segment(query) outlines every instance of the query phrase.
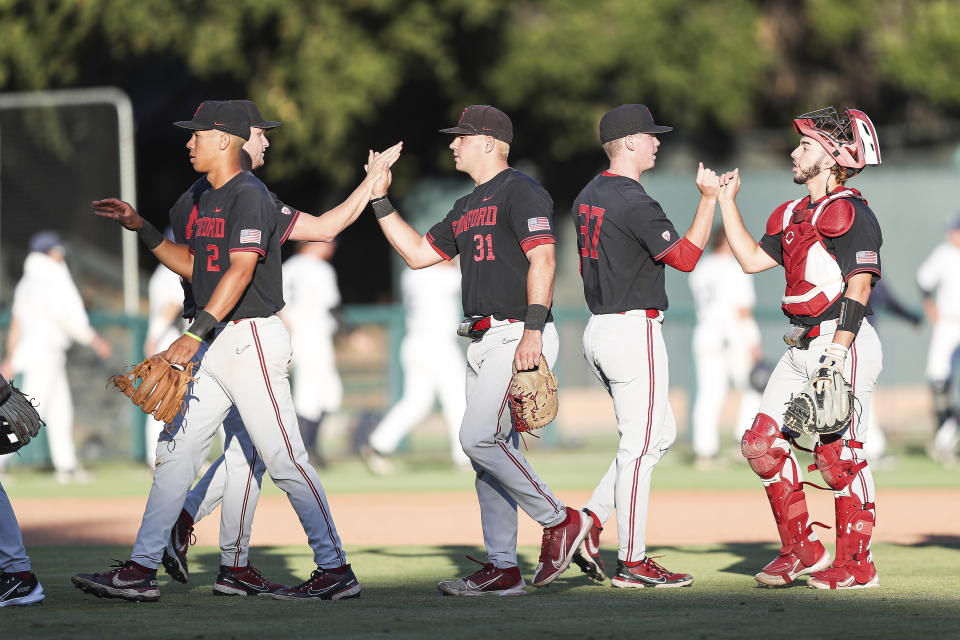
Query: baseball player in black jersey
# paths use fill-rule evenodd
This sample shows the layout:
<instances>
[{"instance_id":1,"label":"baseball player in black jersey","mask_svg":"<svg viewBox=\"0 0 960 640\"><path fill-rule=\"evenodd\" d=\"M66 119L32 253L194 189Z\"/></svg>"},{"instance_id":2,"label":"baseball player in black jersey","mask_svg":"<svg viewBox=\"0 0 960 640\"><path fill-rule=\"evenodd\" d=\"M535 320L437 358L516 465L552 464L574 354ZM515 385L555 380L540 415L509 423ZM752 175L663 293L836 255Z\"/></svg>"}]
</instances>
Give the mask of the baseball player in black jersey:
<instances>
[{"instance_id":1,"label":"baseball player in black jersey","mask_svg":"<svg viewBox=\"0 0 960 640\"><path fill-rule=\"evenodd\" d=\"M882 241L878 220L861 194L844 183L867 165L880 165L878 139L873 125L864 112L848 108L839 113L831 107L799 116L793 123L801 141L792 154L794 183L805 185L809 195L779 205L769 217L765 233L758 245L744 226L734 199L740 187L739 170L723 175L719 202L729 243L744 272L756 273L782 264L787 282L781 308L792 325L783 340L790 346L773 371L761 398L760 412L741 440L743 454L765 487L782 543L779 555L755 576L760 585L786 585L799 575L812 574L807 586L822 589L854 589L880 586L869 546L876 516L874 482L862 450L871 404L871 395L882 366L881 343L868 320L871 288L881 275L879 252ZM804 496L801 469L791 448L799 434L781 430L787 401L823 367L841 372L856 396L854 416L846 431L819 436L814 449L815 465L835 495L836 557L831 565L830 554L813 531Z\"/></svg>"},{"instance_id":2,"label":"baseball player in black jersey","mask_svg":"<svg viewBox=\"0 0 960 640\"><path fill-rule=\"evenodd\" d=\"M668 399L668 360L661 327L668 304L665 288L665 264L686 272L693 270L708 239L720 184L716 173L699 165L696 182L702 197L689 230L681 237L656 201L647 194L639 181L641 174L653 168L660 143L656 136L673 128L656 124L648 108L640 104L625 104L605 113L599 124L600 141L610 161L609 168L593 178L579 194L572 208L585 298L592 314L583 335L583 351L588 364L611 396L616 410L620 442L617 454L584 510L592 516L592 530L574 559L588 575L601 581L605 576L597 548L601 526L616 510L619 545L617 570L611 580L614 587L678 587L692 584L691 575L670 572L645 554L645 530L652 470L676 439L676 425Z\"/></svg>"},{"instance_id":3,"label":"baseball player in black jersey","mask_svg":"<svg viewBox=\"0 0 960 640\"><path fill-rule=\"evenodd\" d=\"M514 364L518 370L534 368L544 356L551 365L558 355L559 339L550 315L555 264L552 199L532 178L507 166L513 126L507 115L490 105L472 105L463 110L457 126L440 131L456 136L450 145L457 170L468 174L476 184L474 191L456 201L451 211L423 237L398 215L382 190L383 197L371 202L385 236L412 269L422 268L460 255L464 323L460 334L473 338L467 353L467 406L460 430L460 443L474 465L487 560L480 570L465 578L438 583L441 594L460 596L491 595L523 595L526 587L517 564L518 505L545 528L540 557L532 582L536 587L548 584L568 567L575 549L589 530L590 520L583 513L565 506L537 476L517 447L518 441L506 402Z\"/></svg>"},{"instance_id":4,"label":"baseball player in black jersey","mask_svg":"<svg viewBox=\"0 0 960 640\"><path fill-rule=\"evenodd\" d=\"M169 534L214 433L234 403L274 482L286 491L305 529L318 567L309 580L296 587L276 589L268 582L262 592L281 599L342 599L360 596L360 586L346 561L321 484L309 463L299 435L287 375L290 347L288 331L274 314L282 307L279 246L283 235L276 200L252 174L241 170L241 147L251 134L250 115L237 105L223 102L203 102L192 120L175 123L194 132L188 145L195 170L205 173L210 187L195 200L197 214L187 246L166 241L127 204L113 199L93 203L95 212L134 229L164 264L190 281L197 310L192 327L163 354L172 364L183 364L196 357L202 346L207 346L183 421L191 426L173 433L171 445L158 447L157 473L131 560L106 573L74 575L73 584L95 595L145 601L159 598L155 574Z\"/></svg>"}]
</instances>

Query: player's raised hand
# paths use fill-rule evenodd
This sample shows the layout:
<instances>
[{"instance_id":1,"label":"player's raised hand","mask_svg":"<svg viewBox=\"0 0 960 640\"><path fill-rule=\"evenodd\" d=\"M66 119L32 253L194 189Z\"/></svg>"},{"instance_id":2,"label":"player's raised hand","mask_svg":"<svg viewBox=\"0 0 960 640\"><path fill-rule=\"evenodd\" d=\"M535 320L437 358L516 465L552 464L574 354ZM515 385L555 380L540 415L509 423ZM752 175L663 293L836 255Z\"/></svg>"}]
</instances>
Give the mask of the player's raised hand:
<instances>
[{"instance_id":1,"label":"player's raised hand","mask_svg":"<svg viewBox=\"0 0 960 640\"><path fill-rule=\"evenodd\" d=\"M723 174L720 178L721 185L719 197L720 201L733 202L740 188L741 184L739 174L739 168Z\"/></svg>"},{"instance_id":2,"label":"player's raised hand","mask_svg":"<svg viewBox=\"0 0 960 640\"><path fill-rule=\"evenodd\" d=\"M697 186L703 196L710 198L717 198L720 190L720 181L716 173L712 170L705 167L701 161L698 166L696 181Z\"/></svg>"},{"instance_id":3,"label":"player's raised hand","mask_svg":"<svg viewBox=\"0 0 960 640\"><path fill-rule=\"evenodd\" d=\"M383 171L390 168L400 157L402 150L403 143L402 141L381 152L368 151L368 162L364 166L365 171L369 174Z\"/></svg>"},{"instance_id":4,"label":"player's raised hand","mask_svg":"<svg viewBox=\"0 0 960 640\"><path fill-rule=\"evenodd\" d=\"M101 200L93 201L92 206L95 215L116 221L126 229L136 231L142 226L142 219L133 207L128 203L116 198L109 198Z\"/></svg>"}]
</instances>

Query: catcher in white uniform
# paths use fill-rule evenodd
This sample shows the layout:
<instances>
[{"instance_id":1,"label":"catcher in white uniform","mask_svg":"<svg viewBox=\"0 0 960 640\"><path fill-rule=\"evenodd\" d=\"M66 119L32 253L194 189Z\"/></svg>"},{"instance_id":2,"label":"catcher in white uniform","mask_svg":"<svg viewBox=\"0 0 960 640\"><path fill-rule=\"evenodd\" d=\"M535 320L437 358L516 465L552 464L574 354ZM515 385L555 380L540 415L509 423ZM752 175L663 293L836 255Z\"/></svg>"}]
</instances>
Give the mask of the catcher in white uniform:
<instances>
[{"instance_id":1,"label":"catcher in white uniform","mask_svg":"<svg viewBox=\"0 0 960 640\"><path fill-rule=\"evenodd\" d=\"M336 241L326 242L300 243L296 254L283 263L283 287L285 306L280 315L291 332L293 378L293 393L301 435L308 453L317 464L325 464L324 457L316 448L322 446L320 432L321 424L325 416L342 407L343 387L336 365L334 343L337 326L333 311L341 302L336 273L330 262L336 247Z\"/></svg>"},{"instance_id":2,"label":"catcher in white uniform","mask_svg":"<svg viewBox=\"0 0 960 640\"><path fill-rule=\"evenodd\" d=\"M872 393L882 366L882 350L877 334L865 317L872 313L869 303L872 285L881 275L879 251L883 241L878 220L861 194L844 183L867 165L880 165L880 153L875 128L865 113L852 109L837 111L830 107L796 117L793 124L801 140L791 155L795 184L805 185L808 195L779 205L768 218L764 235L758 244L744 226L735 199L741 185L738 170L724 175L719 201L729 244L745 273L754 273L783 265L787 282L781 306L791 325L783 339L790 347L781 357L764 390L759 413L740 441L743 455L764 486L782 544L779 555L754 576L760 585L770 586L786 585L801 575L812 574L807 586L822 589L857 589L880 586L870 547L876 514L873 474L862 452ZM836 557L831 565L830 553L815 534L805 500L800 464L792 450L800 434L786 428L788 417L793 424L793 399L811 384L820 385L829 379L831 388L819 387L818 399L854 396L852 420L838 419L831 428L818 431L814 451L815 467L835 494ZM823 403L808 415L824 415Z\"/></svg>"},{"instance_id":3,"label":"catcher in white uniform","mask_svg":"<svg viewBox=\"0 0 960 640\"><path fill-rule=\"evenodd\" d=\"M66 353L72 342L88 345L103 361L111 356L112 345L91 328L82 300L65 262L66 248L56 231L40 231L30 238L30 251L24 263L24 272L14 291L11 323L7 344L8 359L1 368L4 375L11 377L13 373L22 373L24 393L44 398L40 414L46 424L50 453L58 481L64 483L86 480L90 474L79 467L73 435L73 405L66 368Z\"/></svg>"},{"instance_id":4,"label":"catcher in white uniform","mask_svg":"<svg viewBox=\"0 0 960 640\"><path fill-rule=\"evenodd\" d=\"M734 432L739 435L748 427L759 407L760 395L749 383L750 373L761 357L761 335L752 311L756 300L752 277L743 272L729 248L722 228L713 232L710 243L712 251L701 258L688 280L694 299L697 321L693 334L693 352L696 369L696 395L692 412L693 444L697 466L707 469L716 462L719 449L718 423L724 399L731 386L741 394Z\"/></svg>"},{"instance_id":5,"label":"catcher in white uniform","mask_svg":"<svg viewBox=\"0 0 960 640\"><path fill-rule=\"evenodd\" d=\"M927 360L926 377L932 389L936 431L934 439L927 448L933 458L944 463L955 463L957 459L957 446L960 436L958 429L958 411L953 398L953 377L958 349L960 345L960 280L957 276L960 272L960 213L949 222L946 234L946 241L937 246L919 267L916 278L924 297L924 311L933 329Z\"/></svg>"},{"instance_id":6,"label":"catcher in white uniform","mask_svg":"<svg viewBox=\"0 0 960 640\"><path fill-rule=\"evenodd\" d=\"M461 277L454 260L423 269L404 271L399 280L406 317L406 332L400 347L400 356L404 374L403 394L371 434L367 446L361 448L361 455L373 473L382 474L392 471L392 464L386 457L393 454L404 437L430 413L435 398L439 399L449 432L451 457L458 468L470 468L470 462L460 445L459 430L466 405L464 394L466 378L464 357L455 335L448 329L461 318L460 287Z\"/></svg>"}]
</instances>

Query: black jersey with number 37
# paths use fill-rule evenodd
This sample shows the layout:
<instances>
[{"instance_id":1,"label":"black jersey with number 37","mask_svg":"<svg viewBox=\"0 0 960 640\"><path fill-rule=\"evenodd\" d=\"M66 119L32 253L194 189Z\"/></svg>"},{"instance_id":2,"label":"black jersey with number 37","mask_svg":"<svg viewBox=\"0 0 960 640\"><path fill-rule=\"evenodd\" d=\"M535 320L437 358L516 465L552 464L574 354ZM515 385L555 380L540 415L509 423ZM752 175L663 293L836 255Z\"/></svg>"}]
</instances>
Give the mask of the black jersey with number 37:
<instances>
[{"instance_id":1,"label":"black jersey with number 37","mask_svg":"<svg viewBox=\"0 0 960 640\"><path fill-rule=\"evenodd\" d=\"M425 238L445 260L461 254L462 298L464 314L468 316L494 316L499 319L524 319L527 303L527 277L529 261L525 253L538 245L555 243L553 228L553 202L545 189L530 177L511 168L507 168L469 194L459 199L446 217L431 228Z\"/></svg>"},{"instance_id":2,"label":"black jersey with number 37","mask_svg":"<svg viewBox=\"0 0 960 640\"><path fill-rule=\"evenodd\" d=\"M636 180L605 171L591 180L578 196L572 208L573 220L578 240L580 267L587 304L592 314L610 314L636 309L668 309L668 302L665 290L664 263L658 261L681 241L681 237L656 201L650 197Z\"/></svg>"}]
</instances>

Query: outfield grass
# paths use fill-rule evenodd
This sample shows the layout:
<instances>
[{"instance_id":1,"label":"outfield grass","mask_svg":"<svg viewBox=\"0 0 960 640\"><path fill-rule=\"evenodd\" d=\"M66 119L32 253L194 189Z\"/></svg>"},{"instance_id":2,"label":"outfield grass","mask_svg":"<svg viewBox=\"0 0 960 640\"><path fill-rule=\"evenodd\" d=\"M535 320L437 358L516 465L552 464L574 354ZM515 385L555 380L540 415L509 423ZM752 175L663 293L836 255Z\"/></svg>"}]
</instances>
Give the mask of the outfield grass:
<instances>
[{"instance_id":1,"label":"outfield grass","mask_svg":"<svg viewBox=\"0 0 960 640\"><path fill-rule=\"evenodd\" d=\"M387 477L372 476L356 457L337 456L328 468L317 470L328 493L376 493L438 491L472 491L473 475L455 471L446 452L446 441L442 438L415 435L410 446L412 453L395 456L397 472ZM4 485L12 498L124 497L146 496L152 479L151 472L143 466L115 462L92 467L96 475L94 483L84 485L59 485L51 473L38 473L30 469L13 468ZM547 447L531 438L532 449L523 449L539 475L555 490L592 489L605 472L616 450L615 435L592 435L577 448ZM725 445L728 467L719 470L697 471L692 466L693 455L688 444L679 442L658 465L653 475L653 489L720 490L758 488L758 480L736 451L732 440ZM957 488L960 484L960 469L946 469L928 458L918 443L904 443L895 449L897 463L891 468L873 469L878 489L935 488ZM280 491L270 482L264 482L263 495L281 495ZM801 464L811 462L811 455L800 453ZM820 475L814 472L809 479L817 481Z\"/></svg>"},{"instance_id":2,"label":"outfield grass","mask_svg":"<svg viewBox=\"0 0 960 640\"><path fill-rule=\"evenodd\" d=\"M690 588L625 590L590 583L574 566L546 589L528 588L527 598L466 598L440 597L435 582L470 573L477 567L464 556L482 557L481 549L464 547L417 547L349 548L348 553L365 590L359 600L340 602L282 602L264 598L215 597L211 591L219 555L213 547L191 549L191 583L181 586L160 573L161 601L137 604L116 600L100 600L74 589L68 579L73 572L104 571L111 558L124 558L129 551L126 547L32 548L33 565L48 595L44 605L0 610L0 635L4 638L273 638L277 637L382 638L611 638L642 637L711 639L718 638L869 638L958 637L960 626L960 542L960 537L937 545L907 546L884 544L873 547L883 586L875 590L827 592L808 589L800 582L788 588L759 589L751 575L777 552L773 545L736 544L650 550L665 555L661 562L672 569L693 572L696 581ZM252 560L270 579L293 584L305 578L313 566L305 547L255 548ZM521 548L521 567L527 580L536 563L537 548ZM603 549L607 563L615 562L615 550Z\"/></svg>"}]
</instances>

